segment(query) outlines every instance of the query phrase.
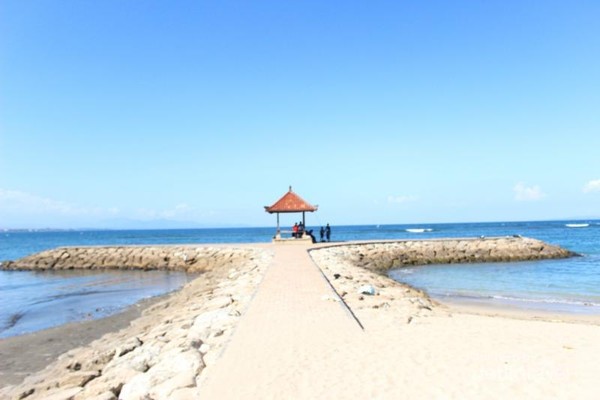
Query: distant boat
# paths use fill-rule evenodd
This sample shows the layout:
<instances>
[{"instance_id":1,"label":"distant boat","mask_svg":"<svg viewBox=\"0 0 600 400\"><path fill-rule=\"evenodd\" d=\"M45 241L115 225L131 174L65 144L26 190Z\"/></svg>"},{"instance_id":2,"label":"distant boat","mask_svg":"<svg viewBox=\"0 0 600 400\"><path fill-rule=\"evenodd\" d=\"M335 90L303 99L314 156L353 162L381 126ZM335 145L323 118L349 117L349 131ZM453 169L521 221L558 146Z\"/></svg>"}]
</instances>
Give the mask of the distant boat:
<instances>
[{"instance_id":1,"label":"distant boat","mask_svg":"<svg viewBox=\"0 0 600 400\"><path fill-rule=\"evenodd\" d=\"M570 224L565 224L566 227L571 228L582 228L589 227L589 223L572 223Z\"/></svg>"},{"instance_id":2,"label":"distant boat","mask_svg":"<svg viewBox=\"0 0 600 400\"><path fill-rule=\"evenodd\" d=\"M420 233L429 232L433 231L433 229L427 228L409 228L405 230L407 231L405 232L416 233Z\"/></svg>"}]
</instances>

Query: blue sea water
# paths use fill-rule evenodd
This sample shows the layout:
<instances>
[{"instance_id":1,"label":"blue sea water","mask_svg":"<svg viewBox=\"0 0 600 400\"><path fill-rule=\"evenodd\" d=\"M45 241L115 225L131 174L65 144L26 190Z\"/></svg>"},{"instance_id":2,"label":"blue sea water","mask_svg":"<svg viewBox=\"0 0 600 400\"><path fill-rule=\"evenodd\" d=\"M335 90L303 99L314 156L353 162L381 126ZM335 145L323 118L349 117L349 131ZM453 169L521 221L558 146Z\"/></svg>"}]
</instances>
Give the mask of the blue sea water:
<instances>
[{"instance_id":1,"label":"blue sea water","mask_svg":"<svg viewBox=\"0 0 600 400\"><path fill-rule=\"evenodd\" d=\"M332 241L362 240L415 239L450 237L510 236L516 234L539 239L579 253L584 257L536 262L438 265L404 268L390 272L390 277L427 291L431 295L442 300L454 298L509 303L518 307L577 313L600 314L600 221L563 221L390 225L332 226ZM192 278L183 273L124 271L105 272L89 271L34 272L0 271L0 338L29 332L73 321L110 315L141 299L174 290ZM223 228L215 229L160 230L0 232L0 260L12 260L44 250L62 246L95 245L174 244L211 243L243 243L270 242L275 228ZM586 227L571 228L565 225L573 223L586 223ZM320 227L307 226L317 232Z\"/></svg>"},{"instance_id":2,"label":"blue sea water","mask_svg":"<svg viewBox=\"0 0 600 400\"><path fill-rule=\"evenodd\" d=\"M390 271L390 276L394 279L424 290L432 297L442 301L456 301L484 305L507 306L522 309L574 314L600 315L600 222L595 221L563 221L478 224L462 227L474 233L466 236L498 236L518 234L524 236L536 238L574 251L582 256L568 259L505 263L492 263L433 265L403 268ZM441 230L432 232L428 236L462 236L447 231L441 235ZM573 224L586 226L568 227Z\"/></svg>"},{"instance_id":3,"label":"blue sea water","mask_svg":"<svg viewBox=\"0 0 600 400\"><path fill-rule=\"evenodd\" d=\"M0 312L0 338L18 335L72 322L101 318L114 314L143 299L163 294L177 289L195 277L181 272L153 271L99 271L0 271L0 294L2 301Z\"/></svg>"}]
</instances>

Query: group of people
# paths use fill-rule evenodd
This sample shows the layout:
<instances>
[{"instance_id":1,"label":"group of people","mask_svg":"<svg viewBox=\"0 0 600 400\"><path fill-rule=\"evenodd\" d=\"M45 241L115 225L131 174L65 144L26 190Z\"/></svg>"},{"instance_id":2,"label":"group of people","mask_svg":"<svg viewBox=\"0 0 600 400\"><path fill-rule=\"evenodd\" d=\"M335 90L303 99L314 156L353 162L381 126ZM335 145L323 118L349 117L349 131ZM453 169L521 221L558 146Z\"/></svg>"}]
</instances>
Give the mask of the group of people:
<instances>
[{"instance_id":1,"label":"group of people","mask_svg":"<svg viewBox=\"0 0 600 400\"><path fill-rule=\"evenodd\" d=\"M316 242L316 240L312 233L312 230L305 230L304 224L301 222L297 223L294 223L294 226L292 228L292 237L297 238L301 238L305 232L312 238L313 242ZM328 223L325 228L323 227L320 228L320 242L326 242L324 241L330 242L331 234L331 229L329 223Z\"/></svg>"},{"instance_id":2,"label":"group of people","mask_svg":"<svg viewBox=\"0 0 600 400\"><path fill-rule=\"evenodd\" d=\"M331 229L329 223L328 223L325 228L321 227L320 230L320 241L322 242L326 241L324 239L325 236L327 242L330 242L331 234Z\"/></svg>"},{"instance_id":3,"label":"group of people","mask_svg":"<svg viewBox=\"0 0 600 400\"><path fill-rule=\"evenodd\" d=\"M292 237L297 238L299 238L303 236L304 230L304 224L301 222L297 223L296 222L292 228Z\"/></svg>"}]
</instances>

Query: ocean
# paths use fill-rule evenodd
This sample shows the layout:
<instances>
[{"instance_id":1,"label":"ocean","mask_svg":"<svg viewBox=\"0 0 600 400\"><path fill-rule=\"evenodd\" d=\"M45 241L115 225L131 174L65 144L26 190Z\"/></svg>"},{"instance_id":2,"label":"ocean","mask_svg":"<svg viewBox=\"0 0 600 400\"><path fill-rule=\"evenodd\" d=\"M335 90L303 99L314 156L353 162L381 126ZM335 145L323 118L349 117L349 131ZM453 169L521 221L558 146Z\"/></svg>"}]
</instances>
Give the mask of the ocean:
<instances>
[{"instance_id":1,"label":"ocean","mask_svg":"<svg viewBox=\"0 0 600 400\"><path fill-rule=\"evenodd\" d=\"M332 241L441 238L446 237L466 237L523 235L562 246L584 256L563 260L552 260L531 262L435 265L412 267L390 271L390 277L426 291L433 297L442 301L461 300L493 305L507 305L519 308L579 314L600 314L600 220L587 221L560 221L388 225L332 226ZM0 271L0 338L22 334L70 322L104 317L113 314L142 299L166 293L176 289L195 277L179 272L154 271L150 272L134 271L62 271L38 272ZM0 231L0 260L12 260L44 250L62 246L222 243L244 243L269 242L274 233L274 227L264 228L225 228L219 229L86 231ZM317 234L320 227L307 226Z\"/></svg>"}]
</instances>

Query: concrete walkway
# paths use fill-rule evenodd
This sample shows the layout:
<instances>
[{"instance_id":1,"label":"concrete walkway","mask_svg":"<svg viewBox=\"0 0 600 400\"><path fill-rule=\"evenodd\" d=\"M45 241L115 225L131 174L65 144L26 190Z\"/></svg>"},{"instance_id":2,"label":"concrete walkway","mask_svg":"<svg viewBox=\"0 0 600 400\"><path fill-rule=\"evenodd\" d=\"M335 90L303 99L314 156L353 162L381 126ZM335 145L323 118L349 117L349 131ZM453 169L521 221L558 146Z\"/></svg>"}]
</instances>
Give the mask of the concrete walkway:
<instances>
[{"instance_id":1,"label":"concrete walkway","mask_svg":"<svg viewBox=\"0 0 600 400\"><path fill-rule=\"evenodd\" d=\"M356 369L355 365L343 365L346 358L350 363L354 352L349 350L358 347L365 333L343 303L324 299L337 296L308 254L308 245L273 245L274 257L255 296L246 313L242 318L222 356L214 365L208 369L200 390L202 399L276 399L325 398L331 385L338 385L340 368Z\"/></svg>"}]
</instances>

